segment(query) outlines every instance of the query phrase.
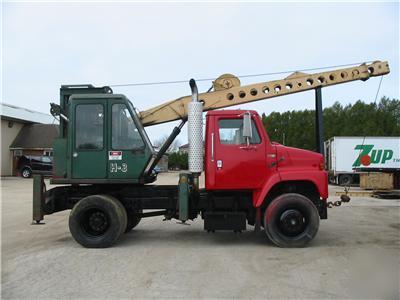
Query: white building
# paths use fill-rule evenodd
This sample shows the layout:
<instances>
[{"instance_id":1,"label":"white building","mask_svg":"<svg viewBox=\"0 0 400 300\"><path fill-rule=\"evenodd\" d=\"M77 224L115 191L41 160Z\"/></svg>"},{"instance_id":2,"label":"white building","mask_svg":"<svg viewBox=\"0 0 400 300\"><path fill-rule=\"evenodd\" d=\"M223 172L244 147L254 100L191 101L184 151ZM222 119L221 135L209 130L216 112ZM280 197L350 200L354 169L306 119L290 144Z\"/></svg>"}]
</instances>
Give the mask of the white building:
<instances>
[{"instance_id":1,"label":"white building","mask_svg":"<svg viewBox=\"0 0 400 300\"><path fill-rule=\"evenodd\" d=\"M55 122L55 120L51 115L27 109L4 103L0 103L1 131L1 165L0 176L12 176L14 167L13 164L14 159L13 154L14 152L10 150L10 146L14 141L24 126L28 126L34 124L51 124Z\"/></svg>"}]
</instances>

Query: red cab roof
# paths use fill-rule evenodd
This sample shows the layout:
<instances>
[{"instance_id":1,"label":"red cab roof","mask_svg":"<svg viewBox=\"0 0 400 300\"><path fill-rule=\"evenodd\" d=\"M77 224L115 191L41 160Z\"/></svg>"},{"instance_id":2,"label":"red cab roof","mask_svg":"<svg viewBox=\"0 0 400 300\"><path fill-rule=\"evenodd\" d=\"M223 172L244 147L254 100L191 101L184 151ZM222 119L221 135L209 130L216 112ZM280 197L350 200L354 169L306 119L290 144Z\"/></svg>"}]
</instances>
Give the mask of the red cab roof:
<instances>
[{"instance_id":1,"label":"red cab roof","mask_svg":"<svg viewBox=\"0 0 400 300\"><path fill-rule=\"evenodd\" d=\"M253 115L258 115L256 111L252 110L248 110L238 109L236 110L212 110L207 112L207 115L213 116L218 115L224 116L229 115L241 115L246 112L250 112L252 116Z\"/></svg>"}]
</instances>

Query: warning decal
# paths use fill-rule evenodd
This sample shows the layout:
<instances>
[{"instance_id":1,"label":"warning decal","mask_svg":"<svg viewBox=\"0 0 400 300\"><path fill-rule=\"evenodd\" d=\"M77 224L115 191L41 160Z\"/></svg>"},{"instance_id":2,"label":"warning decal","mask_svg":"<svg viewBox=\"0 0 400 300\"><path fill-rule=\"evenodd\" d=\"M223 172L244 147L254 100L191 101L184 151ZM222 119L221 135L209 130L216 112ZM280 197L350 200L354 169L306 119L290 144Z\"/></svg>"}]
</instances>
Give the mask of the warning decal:
<instances>
[{"instance_id":1,"label":"warning decal","mask_svg":"<svg viewBox=\"0 0 400 300\"><path fill-rule=\"evenodd\" d=\"M109 151L109 160L122 160L122 151Z\"/></svg>"}]
</instances>

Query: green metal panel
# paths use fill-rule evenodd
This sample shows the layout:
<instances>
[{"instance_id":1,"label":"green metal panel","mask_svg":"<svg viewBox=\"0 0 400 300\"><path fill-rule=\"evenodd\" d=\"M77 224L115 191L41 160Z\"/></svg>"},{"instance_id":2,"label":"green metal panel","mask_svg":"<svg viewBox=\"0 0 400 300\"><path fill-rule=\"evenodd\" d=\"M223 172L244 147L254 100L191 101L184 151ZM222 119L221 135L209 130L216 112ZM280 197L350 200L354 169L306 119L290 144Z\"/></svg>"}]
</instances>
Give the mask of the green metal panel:
<instances>
[{"instance_id":1,"label":"green metal panel","mask_svg":"<svg viewBox=\"0 0 400 300\"><path fill-rule=\"evenodd\" d=\"M190 174L188 173L180 173L179 178L179 220L183 221L187 221L189 217L189 191L190 193L189 186L189 178Z\"/></svg>"},{"instance_id":2,"label":"green metal panel","mask_svg":"<svg viewBox=\"0 0 400 300\"><path fill-rule=\"evenodd\" d=\"M151 155L147 149L134 151L130 150L123 150L119 151L111 150L109 151L108 160L108 178L113 179L118 179L116 178L125 179L139 179L143 173L144 169L148 162ZM112 159L112 153L116 153L114 152L121 153L121 159L117 160Z\"/></svg>"},{"instance_id":3,"label":"green metal panel","mask_svg":"<svg viewBox=\"0 0 400 300\"><path fill-rule=\"evenodd\" d=\"M55 177L60 178L65 178L67 175L67 139L61 138L56 138L53 142L54 157L53 158L53 173Z\"/></svg>"}]
</instances>

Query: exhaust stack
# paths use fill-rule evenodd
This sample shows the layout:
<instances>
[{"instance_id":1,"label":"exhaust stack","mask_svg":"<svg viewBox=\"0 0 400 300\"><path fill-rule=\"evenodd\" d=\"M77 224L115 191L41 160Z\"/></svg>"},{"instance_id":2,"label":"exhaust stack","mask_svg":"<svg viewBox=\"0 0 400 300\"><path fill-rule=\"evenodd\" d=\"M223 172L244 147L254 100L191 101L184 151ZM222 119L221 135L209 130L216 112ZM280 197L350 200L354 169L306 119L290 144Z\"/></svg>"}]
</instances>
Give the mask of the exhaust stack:
<instances>
[{"instance_id":1,"label":"exhaust stack","mask_svg":"<svg viewBox=\"0 0 400 300\"><path fill-rule=\"evenodd\" d=\"M188 160L189 167L189 171L193 173L197 178L203 170L203 128L202 119L203 107L203 103L198 101L198 91L196 83L194 79L191 79L189 83L191 88L192 94L192 101L188 105L188 130L189 152L189 162Z\"/></svg>"}]
</instances>

